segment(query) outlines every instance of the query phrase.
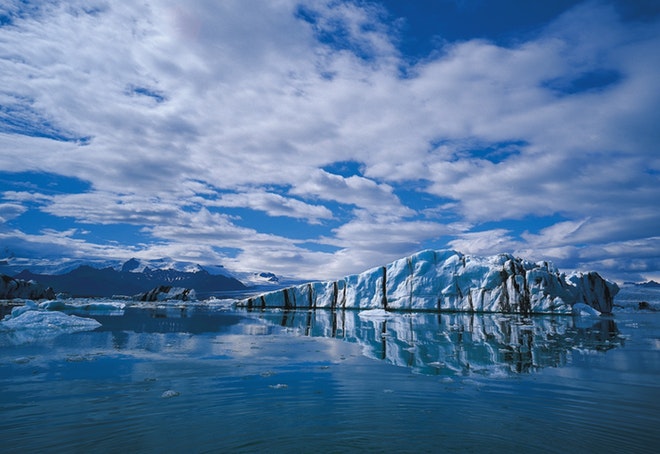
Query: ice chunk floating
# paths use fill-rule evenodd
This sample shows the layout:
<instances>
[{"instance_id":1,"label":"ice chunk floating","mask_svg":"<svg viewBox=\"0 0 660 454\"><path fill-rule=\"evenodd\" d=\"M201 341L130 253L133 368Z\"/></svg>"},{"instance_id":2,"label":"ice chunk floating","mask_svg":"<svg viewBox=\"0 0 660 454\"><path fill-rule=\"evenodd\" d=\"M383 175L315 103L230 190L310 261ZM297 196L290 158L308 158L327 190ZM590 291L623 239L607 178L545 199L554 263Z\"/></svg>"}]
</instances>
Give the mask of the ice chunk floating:
<instances>
[{"instance_id":1,"label":"ice chunk floating","mask_svg":"<svg viewBox=\"0 0 660 454\"><path fill-rule=\"evenodd\" d=\"M13 309L11 315L6 316L0 323L0 334L7 336L12 339L12 343L18 344L23 343L28 343L55 337L61 334L73 333L81 331L90 331L102 326L99 322L93 319L70 315L60 312L52 312L38 308L34 302L29 301L24 305Z\"/></svg>"},{"instance_id":2,"label":"ice chunk floating","mask_svg":"<svg viewBox=\"0 0 660 454\"><path fill-rule=\"evenodd\" d=\"M518 313L522 314L543 313L572 313L574 304L583 304L600 313L611 313L613 300L619 289L617 285L604 279L596 272L564 274L547 261L533 263L506 253L488 257L469 256L453 250L426 250L383 266L335 281L315 282L277 290L239 301L238 305L253 308L277 307L284 308L303 308L415 310Z\"/></svg>"}]
</instances>

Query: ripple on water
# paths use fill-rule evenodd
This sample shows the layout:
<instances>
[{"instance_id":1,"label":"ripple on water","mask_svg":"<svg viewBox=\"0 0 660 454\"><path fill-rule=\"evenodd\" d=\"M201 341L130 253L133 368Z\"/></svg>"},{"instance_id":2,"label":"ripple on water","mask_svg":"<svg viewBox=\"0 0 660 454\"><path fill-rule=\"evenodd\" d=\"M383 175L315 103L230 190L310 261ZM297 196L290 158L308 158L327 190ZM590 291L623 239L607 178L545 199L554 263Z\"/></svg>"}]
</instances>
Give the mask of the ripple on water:
<instances>
[{"instance_id":1,"label":"ripple on water","mask_svg":"<svg viewBox=\"0 0 660 454\"><path fill-rule=\"evenodd\" d=\"M383 326L370 324L352 326L347 313L345 325L333 331L334 318L325 312L309 322L308 313L301 317L302 328L295 326L280 329L284 313L277 313L265 329L253 330L233 325L230 330L198 334L146 332L116 328L60 337L45 344L10 346L0 352L0 402L3 449L9 452L70 451L182 452L191 450L244 452L289 451L337 452L356 451L452 451L563 452L567 449L584 452L640 452L657 442L660 408L658 332L660 317L650 319L627 313L608 349L599 350L601 332L591 328L570 328L570 319L533 319L535 331L518 329L532 324L508 325L508 318L450 317L451 324L436 315L410 317L399 326L395 317L388 320L388 337L379 336ZM566 324L571 330L558 329L549 337L537 331ZM566 338L582 342L578 349L566 344ZM345 336L339 339L327 336L333 332ZM164 398L168 391L179 394Z\"/></svg>"}]
</instances>

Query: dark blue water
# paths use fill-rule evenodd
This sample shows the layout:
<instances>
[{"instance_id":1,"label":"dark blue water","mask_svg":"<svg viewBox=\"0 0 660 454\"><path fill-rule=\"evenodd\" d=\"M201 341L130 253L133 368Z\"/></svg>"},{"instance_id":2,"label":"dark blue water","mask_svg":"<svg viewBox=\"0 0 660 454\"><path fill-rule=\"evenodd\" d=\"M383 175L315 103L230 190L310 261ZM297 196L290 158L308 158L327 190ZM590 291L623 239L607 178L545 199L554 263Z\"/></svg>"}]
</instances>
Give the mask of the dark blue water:
<instances>
[{"instance_id":1,"label":"dark blue water","mask_svg":"<svg viewBox=\"0 0 660 454\"><path fill-rule=\"evenodd\" d=\"M219 307L175 306L128 309L115 314L91 313L103 326L93 331L54 335L0 331L0 452L513 452L657 452L660 441L660 312L624 310L609 318L446 314L396 314L386 317L365 317L354 311L249 312Z\"/></svg>"}]
</instances>

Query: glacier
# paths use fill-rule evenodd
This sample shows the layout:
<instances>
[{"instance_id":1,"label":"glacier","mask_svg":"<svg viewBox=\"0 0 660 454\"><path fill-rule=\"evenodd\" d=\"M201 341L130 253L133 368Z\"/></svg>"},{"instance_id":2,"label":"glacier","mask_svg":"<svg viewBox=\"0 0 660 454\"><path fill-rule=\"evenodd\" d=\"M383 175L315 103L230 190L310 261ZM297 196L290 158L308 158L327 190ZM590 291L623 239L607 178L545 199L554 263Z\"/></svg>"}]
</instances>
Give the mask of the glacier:
<instances>
[{"instance_id":1,"label":"glacier","mask_svg":"<svg viewBox=\"0 0 660 454\"><path fill-rule=\"evenodd\" d=\"M531 262L507 253L485 257L471 256L452 250L425 250L391 263L333 281L313 282L280 289L243 299L237 302L238 306L252 308L314 309L318 308L341 309L375 309L413 311L425 311L495 312L527 314L546 313L572 314L575 310L583 312L586 306L600 314L612 313L613 300L619 289L616 283L608 281L595 272L562 273L549 261Z\"/></svg>"}]
</instances>

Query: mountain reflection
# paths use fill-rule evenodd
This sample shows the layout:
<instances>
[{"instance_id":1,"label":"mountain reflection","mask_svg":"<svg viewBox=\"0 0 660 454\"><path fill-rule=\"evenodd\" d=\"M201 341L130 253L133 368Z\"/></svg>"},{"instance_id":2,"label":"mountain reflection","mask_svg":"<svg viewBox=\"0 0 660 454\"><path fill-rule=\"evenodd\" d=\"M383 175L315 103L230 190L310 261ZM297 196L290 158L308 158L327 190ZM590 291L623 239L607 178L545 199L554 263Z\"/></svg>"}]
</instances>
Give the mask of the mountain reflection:
<instances>
[{"instance_id":1,"label":"mountain reflection","mask_svg":"<svg viewBox=\"0 0 660 454\"><path fill-rule=\"evenodd\" d=\"M287 328L302 336L337 338L360 344L364 355L400 366L411 368L418 373L444 375L478 374L489 375L533 372L546 367L560 367L566 364L568 352L574 349L597 352L611 349L621 345L623 340L613 319L607 318L584 318L565 316L541 316L527 317L498 314L436 313L391 313L383 317L361 317L358 311L295 311L267 312L258 314L264 321Z\"/></svg>"}]
</instances>

